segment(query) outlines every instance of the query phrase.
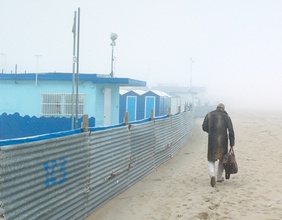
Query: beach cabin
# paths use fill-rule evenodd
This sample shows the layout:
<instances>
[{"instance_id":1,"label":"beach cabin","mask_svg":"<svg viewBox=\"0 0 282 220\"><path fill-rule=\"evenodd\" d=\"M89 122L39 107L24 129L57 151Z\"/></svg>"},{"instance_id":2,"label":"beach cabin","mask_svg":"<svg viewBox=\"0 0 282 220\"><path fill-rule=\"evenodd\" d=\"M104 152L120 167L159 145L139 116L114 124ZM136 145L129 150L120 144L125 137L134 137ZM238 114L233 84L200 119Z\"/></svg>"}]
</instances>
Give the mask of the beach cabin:
<instances>
[{"instance_id":1,"label":"beach cabin","mask_svg":"<svg viewBox=\"0 0 282 220\"><path fill-rule=\"evenodd\" d=\"M125 112L128 112L129 116L129 122L138 120L143 119L144 119L144 112L143 107L141 104L141 96L147 91L139 90L127 90L121 89L120 92L120 123L123 122Z\"/></svg>"},{"instance_id":2,"label":"beach cabin","mask_svg":"<svg viewBox=\"0 0 282 220\"><path fill-rule=\"evenodd\" d=\"M189 109L192 105L192 107L205 105L207 101L206 100L205 96L206 92L206 88L204 87L191 87L193 88L188 87L174 86L168 86L163 85L159 86L151 87L153 88L151 89L163 91L170 95L174 97L178 97L180 101L179 107L180 105L182 111Z\"/></svg>"},{"instance_id":3,"label":"beach cabin","mask_svg":"<svg viewBox=\"0 0 282 220\"><path fill-rule=\"evenodd\" d=\"M120 123L119 94L119 88L129 86L146 86L146 82L128 78L113 78L107 75L89 74L79 74L79 80L74 82L73 74L69 73L42 73L38 74L30 73L22 74L0 74L0 114L13 114L16 112L23 116L27 115L31 117L71 117L75 113L80 117L85 114L95 118L95 126L106 126Z\"/></svg>"},{"instance_id":4,"label":"beach cabin","mask_svg":"<svg viewBox=\"0 0 282 220\"><path fill-rule=\"evenodd\" d=\"M175 114L179 112L179 108L181 105L181 98L178 96L173 94L167 93L165 94L168 94L168 107L170 108L170 112L171 114Z\"/></svg>"},{"instance_id":5,"label":"beach cabin","mask_svg":"<svg viewBox=\"0 0 282 220\"><path fill-rule=\"evenodd\" d=\"M152 116L156 117L166 115L168 114L168 103L169 95L164 92L155 90L150 90L152 91L148 91L141 96L142 97L141 102L141 106L143 106L144 112L144 118L149 118L151 113L152 108L154 111L154 115Z\"/></svg>"}]
</instances>

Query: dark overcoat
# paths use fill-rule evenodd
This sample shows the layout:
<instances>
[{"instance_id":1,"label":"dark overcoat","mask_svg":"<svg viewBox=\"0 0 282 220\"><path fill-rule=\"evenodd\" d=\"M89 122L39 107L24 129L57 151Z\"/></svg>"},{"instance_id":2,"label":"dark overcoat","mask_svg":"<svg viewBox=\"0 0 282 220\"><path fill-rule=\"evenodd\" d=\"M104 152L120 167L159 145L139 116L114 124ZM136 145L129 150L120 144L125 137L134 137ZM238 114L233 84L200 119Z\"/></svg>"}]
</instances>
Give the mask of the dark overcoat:
<instances>
[{"instance_id":1,"label":"dark overcoat","mask_svg":"<svg viewBox=\"0 0 282 220\"><path fill-rule=\"evenodd\" d=\"M231 119L227 113L227 112L222 109L218 109L211 112L209 112L205 117L202 126L203 131L207 132L208 134L208 153L207 155L208 161L216 161L217 159L222 160L223 156L228 152L228 133L229 135L230 146L234 147L235 141L235 137L232 123Z\"/></svg>"}]
</instances>

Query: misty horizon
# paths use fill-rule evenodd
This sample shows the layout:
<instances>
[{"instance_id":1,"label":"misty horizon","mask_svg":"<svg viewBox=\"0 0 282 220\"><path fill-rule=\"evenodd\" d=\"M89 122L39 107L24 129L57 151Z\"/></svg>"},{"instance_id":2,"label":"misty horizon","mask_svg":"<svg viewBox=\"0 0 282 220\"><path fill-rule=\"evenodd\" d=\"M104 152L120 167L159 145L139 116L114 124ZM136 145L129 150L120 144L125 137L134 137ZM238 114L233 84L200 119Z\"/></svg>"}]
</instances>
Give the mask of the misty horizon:
<instances>
[{"instance_id":1,"label":"misty horizon","mask_svg":"<svg viewBox=\"0 0 282 220\"><path fill-rule=\"evenodd\" d=\"M79 7L81 11L80 46L80 73L86 73L109 74L111 70L111 45L110 33L117 33L116 45L114 49L115 61L114 65L115 77L123 77L146 81L149 86L172 83L182 86L198 86L207 88L207 98L213 102L222 102L231 108L237 108L282 109L282 104L278 96L282 91L282 84L281 80L282 70L280 59L282 55L282 27L280 23L282 19L282 2L278 1L221 1L160 1L111 1L100 2L86 1L49 1L48 3L40 1L24 2L19 1L13 2L5 0L1 4L0 11L2 32L0 36L1 43L0 50L0 67L5 73L14 72L16 64L18 73L28 72L32 73L39 72L72 72L72 62L73 38L72 29L74 13Z\"/></svg>"}]
</instances>

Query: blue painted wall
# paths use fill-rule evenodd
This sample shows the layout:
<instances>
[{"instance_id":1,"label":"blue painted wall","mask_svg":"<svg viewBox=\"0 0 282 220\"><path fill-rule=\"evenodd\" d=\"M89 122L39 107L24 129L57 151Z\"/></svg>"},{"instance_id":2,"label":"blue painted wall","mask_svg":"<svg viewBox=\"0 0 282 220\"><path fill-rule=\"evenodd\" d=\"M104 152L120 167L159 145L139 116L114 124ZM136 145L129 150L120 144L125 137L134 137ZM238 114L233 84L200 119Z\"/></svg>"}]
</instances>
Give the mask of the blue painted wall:
<instances>
[{"instance_id":1,"label":"blue painted wall","mask_svg":"<svg viewBox=\"0 0 282 220\"><path fill-rule=\"evenodd\" d=\"M157 101L155 96L151 96L147 95L145 97L144 95L145 103L145 113L144 118L150 118L152 108L154 110L155 110L157 106L156 105L156 101ZM156 111L154 111L154 115L153 116L157 115L156 114Z\"/></svg>"},{"instance_id":2,"label":"blue painted wall","mask_svg":"<svg viewBox=\"0 0 282 220\"><path fill-rule=\"evenodd\" d=\"M127 96L127 107L129 115L129 122L134 121L136 121L136 117L137 105L137 96Z\"/></svg>"},{"instance_id":3,"label":"blue painted wall","mask_svg":"<svg viewBox=\"0 0 282 220\"><path fill-rule=\"evenodd\" d=\"M159 116L167 115L168 113L168 108L170 103L168 97L159 95L152 91L149 91L141 95L133 91L128 91L130 92L125 93L122 95L120 95L120 110L119 114L120 122L121 124L123 121L124 115L126 111L131 112L135 110L133 108L130 104L129 106L127 101L128 101L127 97L136 97L137 103L136 116L136 120L141 120L150 117L150 113L151 109L154 109L154 113L156 117ZM130 120L133 120L130 115L129 114ZM126 109L127 105L130 109ZM147 103L146 100L146 96L147 98Z\"/></svg>"},{"instance_id":4,"label":"blue painted wall","mask_svg":"<svg viewBox=\"0 0 282 220\"><path fill-rule=\"evenodd\" d=\"M126 95L124 94L120 94L119 97L119 123L123 123L124 121L124 115L126 111Z\"/></svg>"},{"instance_id":5,"label":"blue painted wall","mask_svg":"<svg viewBox=\"0 0 282 220\"><path fill-rule=\"evenodd\" d=\"M168 114L168 103L169 105L168 99L170 99L166 96L163 96L159 95L152 91L149 91L145 93L140 97L143 97L144 105L146 109L146 111L150 111L148 108L153 108L152 105L152 103L149 104L151 105L146 107L146 97L155 97L155 106L154 111L155 115L154 116L156 117L166 115ZM148 117L148 112L147 112L145 116Z\"/></svg>"},{"instance_id":6,"label":"blue painted wall","mask_svg":"<svg viewBox=\"0 0 282 220\"><path fill-rule=\"evenodd\" d=\"M43 117L38 118L36 117L22 116L21 117L19 113L15 113L11 115L4 114L0 115L0 140L18 138L27 137L58 132L71 130L71 118L67 118L63 117L62 118L54 117L47 117L49 118ZM89 127L95 127L95 118L89 118ZM82 122L82 118L81 117L78 121L80 126Z\"/></svg>"},{"instance_id":7,"label":"blue painted wall","mask_svg":"<svg viewBox=\"0 0 282 220\"><path fill-rule=\"evenodd\" d=\"M122 95L120 95L120 101L119 103L120 109L119 113L120 123L124 122L124 118L125 112L127 112L128 110L129 113L135 111L132 105L128 105L127 100L128 102L128 98L126 97L136 97L136 120L139 120L144 119L144 105L142 101L142 97L137 93L133 91L130 91ZM132 119L133 121L132 114L129 115L131 121ZM129 109L126 108L128 107Z\"/></svg>"},{"instance_id":8,"label":"blue painted wall","mask_svg":"<svg viewBox=\"0 0 282 220\"><path fill-rule=\"evenodd\" d=\"M15 81L1 81L0 92L0 114L4 113L9 114L13 114L17 112L21 115L27 115L31 117L35 116L37 118L41 117L41 93L63 93L72 94L72 83L68 81L38 81L38 85L35 85L35 81L27 81L23 80L19 81L13 80ZM92 117L96 118L96 126L103 126L104 112L104 96L101 90L106 87L111 89L111 93L112 97L111 102L111 124L119 124L119 85L114 85L94 84L90 81L81 81L79 84L79 88L78 90L80 94L85 94L84 114L88 114L89 118Z\"/></svg>"}]
</instances>

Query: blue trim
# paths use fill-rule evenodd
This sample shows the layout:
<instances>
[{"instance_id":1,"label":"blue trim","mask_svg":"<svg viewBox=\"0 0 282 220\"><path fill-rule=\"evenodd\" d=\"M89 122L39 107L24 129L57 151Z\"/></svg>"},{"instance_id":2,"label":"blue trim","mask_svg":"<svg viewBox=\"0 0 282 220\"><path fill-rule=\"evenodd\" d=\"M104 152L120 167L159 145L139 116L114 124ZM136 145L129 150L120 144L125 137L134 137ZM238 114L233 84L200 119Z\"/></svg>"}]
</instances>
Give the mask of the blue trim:
<instances>
[{"instance_id":1,"label":"blue trim","mask_svg":"<svg viewBox=\"0 0 282 220\"><path fill-rule=\"evenodd\" d=\"M167 118L170 116L165 115L164 116L160 116L153 118L156 120Z\"/></svg>"},{"instance_id":2,"label":"blue trim","mask_svg":"<svg viewBox=\"0 0 282 220\"><path fill-rule=\"evenodd\" d=\"M53 133L49 134L36 136L24 138L13 139L3 140L0 141L0 146L14 145L19 144L27 143L32 142L45 140L53 138L61 137L75 134L82 133L82 129L78 129L76 130L69 131L63 132Z\"/></svg>"},{"instance_id":3,"label":"blue trim","mask_svg":"<svg viewBox=\"0 0 282 220\"><path fill-rule=\"evenodd\" d=\"M0 142L0 146L7 146L26 143L32 142L45 140L53 138L68 136L70 135L82 133L82 129L78 129L76 130L61 132L53 133L49 134L34 136L30 137L13 139L1 140ZM91 132L92 132L105 130L119 127L126 126L126 124L125 123L121 123L115 125L103 127L91 127L87 129ZM152 121L150 118L146 118L148 119L144 119L132 122L129 124L139 124ZM170 117L165 115L166 116L155 117L154 120L157 120L166 118ZM181 113L177 113L173 115L177 115Z\"/></svg>"},{"instance_id":4,"label":"blue trim","mask_svg":"<svg viewBox=\"0 0 282 220\"><path fill-rule=\"evenodd\" d=\"M146 119L139 120L137 121L129 123L132 124L139 124L144 122L148 122L152 120L149 118Z\"/></svg>"},{"instance_id":5,"label":"blue trim","mask_svg":"<svg viewBox=\"0 0 282 220\"><path fill-rule=\"evenodd\" d=\"M83 73L85 74L79 74L79 81L82 82L89 81L95 84L113 84L120 85L141 86L146 86L146 82L144 81L136 80L128 78L120 78L102 77L98 77L97 74L87 74ZM72 81L72 74L70 73L39 73L41 74L37 74L37 80L40 81ZM36 79L36 74L34 73L28 73L24 74L0 74L0 81L10 80L15 82L20 81L35 81Z\"/></svg>"},{"instance_id":6,"label":"blue trim","mask_svg":"<svg viewBox=\"0 0 282 220\"><path fill-rule=\"evenodd\" d=\"M96 127L88 128L88 130L92 132L105 130L119 127L125 126L125 123L121 123L121 124L114 125L103 127Z\"/></svg>"}]
</instances>

